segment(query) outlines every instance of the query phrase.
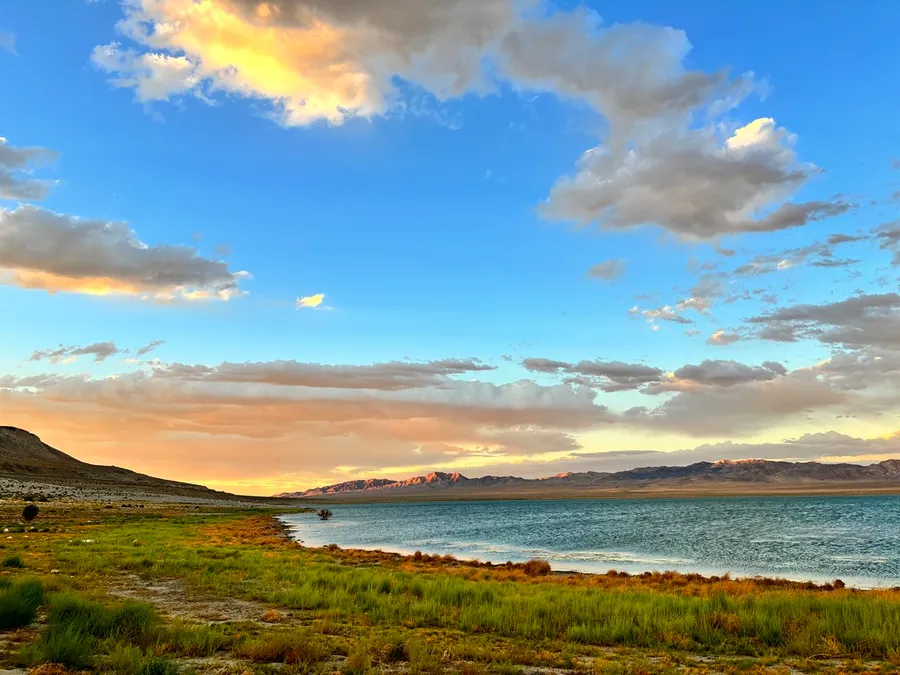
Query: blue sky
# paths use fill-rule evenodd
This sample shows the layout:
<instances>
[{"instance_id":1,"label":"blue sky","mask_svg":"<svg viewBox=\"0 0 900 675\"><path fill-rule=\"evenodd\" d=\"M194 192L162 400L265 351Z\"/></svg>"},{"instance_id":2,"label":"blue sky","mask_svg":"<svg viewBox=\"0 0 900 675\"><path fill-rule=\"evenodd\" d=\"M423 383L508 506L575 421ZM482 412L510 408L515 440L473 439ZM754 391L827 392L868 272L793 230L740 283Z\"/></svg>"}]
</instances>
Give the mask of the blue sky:
<instances>
[{"instance_id":1,"label":"blue sky","mask_svg":"<svg viewBox=\"0 0 900 675\"><path fill-rule=\"evenodd\" d=\"M128 3L37 0L3 6L0 76L8 93L0 110L0 134L11 149L47 148L59 158L9 169L15 181L56 180L42 200L7 193L0 222L0 303L16 321L4 331L0 392L12 419L81 457L258 493L356 474L452 467L540 475L571 466L608 466L595 453L627 449L676 450L741 438L749 457L763 444L828 431L863 440L890 435L896 403L890 378L849 394L839 375L815 369L838 353L862 361L890 362L893 343L866 331L893 327L898 306L867 305L844 325L810 315L790 341L766 339L751 319L786 308L897 294L896 253L884 231L897 216L898 92L889 79L900 54L893 34L900 12L895 4L799 6L648 2L541 5L535 10L498 0L480 6L456 0L454 18L494 8L499 18L476 60L480 79L448 92L444 78L465 58L453 22L428 23L434 2L410 3L409 20L398 27L375 1L364 16L318 15L327 32L297 32L304 1L203 0L199 6L239 27L216 35L189 0L142 0ZM192 409L197 387L213 389L212 382L186 380L176 396L173 364L286 363L365 367L397 361L414 364L474 358L493 369L446 372L426 387L409 389L403 405L441 399L438 409L355 419L378 430L340 427L328 414L301 429L280 419L260 422L266 433L211 429L200 417L173 423L162 402L175 400ZM767 120L751 151L733 150L727 166L803 173L804 179L733 197L748 219L760 220L784 203L818 205L809 221L758 232L723 220L715 204L734 184L655 185L653 216L631 227L614 222L625 205L643 210L648 185L623 187L614 205L575 224L567 214L590 212L591 186L574 196L553 192L590 148L647 157L667 139L703 145L701 160L726 156L730 136L755 120ZM162 260L168 245L192 247L194 260L220 261L236 291L227 299L186 300L191 284L160 285L140 270L142 289L91 295L78 288L90 267L121 270L114 246L73 265L66 247L52 247L26 214L13 227L10 213L26 205L58 214L126 224ZM739 402L734 425L702 424L705 397L741 396L798 398L792 416L762 410L748 421ZM644 117L622 92L658 99L666 84L723 69L730 74L688 108L666 100ZM528 42L554 21L602 46L607 27L619 24L624 59ZM480 383L496 386L484 407L523 412L513 421L465 418L466 431L416 433L418 424L457 429L461 400L481 402ZM775 361L786 372L727 384L671 375L686 364L733 371ZM602 367L574 368L581 361L651 366L664 372L656 381L613 391ZM309 108L310 99L339 100L348 90L330 74L346 64L368 84L359 109ZM31 359L35 351L111 342L116 351L102 359ZM852 264L821 268L822 252L795 253L841 233L866 237L829 250ZM559 420L528 410L556 406L556 396L593 397L586 416L573 421L562 401ZM678 224L678 194L696 215L709 208L709 225L698 238ZM272 379L259 373L227 393L251 408ZM115 428L134 414L147 426L138 450L127 450ZM809 457L887 457L886 448L849 450L844 440ZM503 50L510 35L525 41L552 73ZM664 177L690 176L691 168L675 153L656 156ZM734 271L768 253L786 269L754 276ZM703 311L679 307L704 278L720 287L698 301ZM827 325L867 333L861 343L821 337ZM387 389L337 388L347 400L377 401ZM787 382L793 378L824 388L806 406ZM625 272L608 280L588 276L593 265L615 260ZM90 431L60 421L85 408L98 416ZM58 275L41 290L15 279L23 272ZM247 477L246 463L266 443L273 459ZM437 58L440 77L421 67L448 35L451 47ZM100 400L112 381L129 387L111 407ZM316 388L301 377L289 385L301 399L315 398ZM693 48L679 56L667 26L680 32ZM528 367L524 359L551 359L574 367ZM49 373L57 379L32 388L20 378ZM322 294L317 308L296 308L297 299ZM647 55L647 91L633 65ZM133 352L153 340L165 343L137 360ZM330 45L320 53L300 49L302 40ZM719 330L735 340L720 346L707 342ZM196 462L178 463L185 447L196 447ZM647 408L643 422L624 414L634 405ZM128 397L145 402L151 412L128 409ZM671 321L641 313L668 307ZM25 263L28 236L41 240ZM512 385L523 381L538 388L525 395ZM340 440L316 452L321 435ZM394 66L395 49L414 65ZM253 72L261 57L271 70Z\"/></svg>"}]
</instances>

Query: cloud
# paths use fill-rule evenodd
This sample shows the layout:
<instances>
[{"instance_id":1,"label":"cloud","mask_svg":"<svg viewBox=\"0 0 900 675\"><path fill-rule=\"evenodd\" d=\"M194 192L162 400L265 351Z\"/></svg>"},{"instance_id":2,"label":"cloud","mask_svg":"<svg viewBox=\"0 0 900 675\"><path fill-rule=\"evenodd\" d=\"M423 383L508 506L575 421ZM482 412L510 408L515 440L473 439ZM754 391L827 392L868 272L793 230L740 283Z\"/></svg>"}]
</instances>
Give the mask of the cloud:
<instances>
[{"instance_id":1,"label":"cloud","mask_svg":"<svg viewBox=\"0 0 900 675\"><path fill-rule=\"evenodd\" d=\"M721 235L751 232L770 232L798 226L847 211L851 206L840 201L792 203L781 201L809 180L817 168L798 161L793 150L794 136L768 118L763 118L735 131L732 136L722 139L711 129L697 131L677 130L655 136L618 155L602 145L587 151L579 161L576 174L558 181L542 210L547 217L574 221L584 224L595 223L604 229L619 230L654 224L688 239L713 239Z\"/></svg>"},{"instance_id":2,"label":"cloud","mask_svg":"<svg viewBox=\"0 0 900 675\"><path fill-rule=\"evenodd\" d=\"M148 354L164 344L166 342L162 340L154 340L137 349L135 353L136 358L139 358Z\"/></svg>"},{"instance_id":3,"label":"cloud","mask_svg":"<svg viewBox=\"0 0 900 675\"><path fill-rule=\"evenodd\" d=\"M643 315L655 329L659 327L654 323L658 320L681 324L694 324L692 320L683 316L679 313L685 307L679 307L677 303L676 306L665 305L654 309L642 309L638 306L634 306L628 311L632 316Z\"/></svg>"},{"instance_id":4,"label":"cloud","mask_svg":"<svg viewBox=\"0 0 900 675\"><path fill-rule=\"evenodd\" d=\"M291 361L274 361L258 363L223 363L216 367L176 364L161 366L154 370L155 376L165 378L177 378L188 381L251 383L330 389L368 389L384 391L394 391L447 385L448 376L495 370L495 367L474 359L445 359L421 363L398 361L356 366L352 365L329 365Z\"/></svg>"},{"instance_id":5,"label":"cloud","mask_svg":"<svg viewBox=\"0 0 900 675\"><path fill-rule=\"evenodd\" d=\"M67 362L76 360L78 356L93 356L95 361L99 363L114 355L122 353L113 341L94 343L83 347L75 346L65 346L61 345L56 349L48 349L35 351L30 357L29 361L41 361L46 360L52 363Z\"/></svg>"},{"instance_id":6,"label":"cloud","mask_svg":"<svg viewBox=\"0 0 900 675\"><path fill-rule=\"evenodd\" d=\"M683 31L643 23L623 24L602 28L596 15L583 9L571 12L557 11L545 20L525 21L502 38L499 59L502 71L523 88L544 90L583 100L603 115L609 122L613 136L623 139L641 131L644 126L665 123L681 123L691 110L706 102L715 94L727 95L746 85L742 79L727 86L728 72L707 73L684 70L683 61L692 47Z\"/></svg>"},{"instance_id":7,"label":"cloud","mask_svg":"<svg viewBox=\"0 0 900 675\"><path fill-rule=\"evenodd\" d=\"M314 295L302 297L298 297L296 301L296 308L301 309L305 308L314 309L319 308L322 304L325 298L325 293L320 293Z\"/></svg>"},{"instance_id":8,"label":"cloud","mask_svg":"<svg viewBox=\"0 0 900 675\"><path fill-rule=\"evenodd\" d=\"M815 339L827 344L840 345L848 348L877 347L889 350L900 350L900 296L896 293L861 295L837 302L817 305L805 304L782 308L769 313L751 317L747 322L758 327L757 334L761 339L785 342L791 342L803 339Z\"/></svg>"},{"instance_id":9,"label":"cloud","mask_svg":"<svg viewBox=\"0 0 900 675\"><path fill-rule=\"evenodd\" d=\"M900 221L893 221L879 226L875 236L879 243L880 250L887 250L893 252L893 257L892 264L896 266L900 264Z\"/></svg>"},{"instance_id":10,"label":"cloud","mask_svg":"<svg viewBox=\"0 0 900 675\"><path fill-rule=\"evenodd\" d=\"M351 118L383 114L405 106L395 85L398 79L416 84L441 100L473 92L491 91L497 79L522 90L549 91L586 102L605 116L617 133L627 135L631 129L667 119L680 120L715 93L723 100L737 98L750 86L744 77L730 83L725 69L711 74L686 70L682 64L691 46L682 30L640 23L602 27L597 16L588 10L552 11L536 2L517 3L512 0L400 0L396 2L315 2L311 0L132 0L117 28L136 48L112 44L95 48L94 64L109 73L115 86L134 88L140 101L163 100L188 93L209 101L219 92L267 101L281 124L302 126L321 120L338 125Z\"/></svg>"},{"instance_id":11,"label":"cloud","mask_svg":"<svg viewBox=\"0 0 900 675\"><path fill-rule=\"evenodd\" d=\"M23 205L11 210L0 208L0 282L26 288L100 295L130 295L160 300L183 299L226 299L242 293L237 283L248 274L242 272L231 272L226 263L201 257L193 247L162 245L151 246L140 241L126 223L82 218L52 212L29 205Z\"/></svg>"},{"instance_id":12,"label":"cloud","mask_svg":"<svg viewBox=\"0 0 900 675\"><path fill-rule=\"evenodd\" d=\"M817 378L816 373L806 370L794 371L783 375L764 366L761 370L746 373L740 368L719 370L720 376L737 378L730 385L724 386L719 382L684 382L673 379L668 386L652 387L648 393L661 393L674 390L679 392L655 408L637 407L624 412L623 422L629 422L642 428L656 428L699 436L741 435L772 427L806 415L810 410L824 411L847 402L847 396ZM717 374L715 370L706 367L707 373ZM702 364L697 369L704 370Z\"/></svg>"},{"instance_id":13,"label":"cloud","mask_svg":"<svg viewBox=\"0 0 900 675\"><path fill-rule=\"evenodd\" d=\"M386 112L396 98L395 76L418 83L441 98L462 94L482 83L482 59L486 50L513 22L513 6L506 0L447 0L442 2L409 0L392 3L259 2L248 0L137 0L127 5L125 18L118 24L119 31L143 50L123 49L115 44L96 48L93 62L110 73L116 86L133 87L140 101L163 100L187 92L208 100L218 92L269 102L276 118L285 125L300 126L323 120L335 125L355 116L367 117Z\"/></svg>"},{"instance_id":14,"label":"cloud","mask_svg":"<svg viewBox=\"0 0 900 675\"><path fill-rule=\"evenodd\" d=\"M618 361L585 360L575 363L570 363L540 358L525 358L521 364L529 371L547 374L564 374L570 376L564 380L568 383L595 387L607 392L625 391L637 389L647 384L659 381L664 373L661 369L641 364L631 364Z\"/></svg>"},{"instance_id":15,"label":"cloud","mask_svg":"<svg viewBox=\"0 0 900 675\"><path fill-rule=\"evenodd\" d=\"M611 281L620 277L624 274L626 265L625 261L620 259L611 259L594 265L587 273L587 277L596 278L605 281Z\"/></svg>"},{"instance_id":16,"label":"cloud","mask_svg":"<svg viewBox=\"0 0 900 675\"><path fill-rule=\"evenodd\" d=\"M733 333L728 333L722 329L718 329L706 340L707 344L718 346L726 346L740 340L740 335Z\"/></svg>"},{"instance_id":17,"label":"cloud","mask_svg":"<svg viewBox=\"0 0 900 675\"><path fill-rule=\"evenodd\" d=\"M838 233L828 237L824 242L815 242L805 246L787 249L767 254L759 254L735 269L733 273L739 276L758 276L792 269L803 265L812 260L811 265L821 267L840 267L854 265L859 260L838 259L834 257L834 248L846 244L857 242L872 238L868 235L851 235Z\"/></svg>"},{"instance_id":18,"label":"cloud","mask_svg":"<svg viewBox=\"0 0 900 675\"><path fill-rule=\"evenodd\" d=\"M0 50L4 50L17 57L18 55L16 48L16 38L14 34L9 31L0 28Z\"/></svg>"},{"instance_id":19,"label":"cloud","mask_svg":"<svg viewBox=\"0 0 900 675\"><path fill-rule=\"evenodd\" d=\"M167 100L172 97L190 92L200 84L201 80L195 71L195 66L186 57L155 53L139 53L130 49L123 49L118 42L95 47L91 57L94 64L105 71L118 74L110 81L115 87L134 88L138 100L144 102L159 100Z\"/></svg>"},{"instance_id":20,"label":"cloud","mask_svg":"<svg viewBox=\"0 0 900 675\"><path fill-rule=\"evenodd\" d=\"M54 181L34 179L30 177L32 168L54 161L57 157L56 153L48 149L40 147L18 147L10 145L6 138L0 137L0 199L19 200L40 200L46 196L55 183Z\"/></svg>"},{"instance_id":21,"label":"cloud","mask_svg":"<svg viewBox=\"0 0 900 675\"><path fill-rule=\"evenodd\" d=\"M524 365L532 370L564 379L550 387L526 380L495 384L469 378L491 367L472 359L445 359L431 362L392 362L363 365L329 365L284 361L203 365L153 363L140 371L100 377L43 374L0 377L0 402L7 422L66 439L65 450L85 450L84 459L120 464L124 458L115 448L128 447L129 464L140 470L217 483L234 480L272 480L280 485L353 467L351 473L413 473L426 468L484 467L546 461L547 453L579 453L581 434L613 428L655 434L661 431L707 438L736 437L804 419L808 414L851 409L860 398L856 391L840 385L841 373L812 369L788 372L777 362L749 365L728 361L710 361L686 365L670 373L652 366L600 360L571 363L546 359L528 359ZM596 390L642 392L660 403L616 412L599 402Z\"/></svg>"},{"instance_id":22,"label":"cloud","mask_svg":"<svg viewBox=\"0 0 900 675\"><path fill-rule=\"evenodd\" d=\"M749 382L768 381L787 374L786 369L781 364L774 362L765 362L760 366L751 366L731 360L706 360L697 365L686 365L674 371L673 376L676 380L688 381L699 384L722 386L732 386Z\"/></svg>"}]
</instances>

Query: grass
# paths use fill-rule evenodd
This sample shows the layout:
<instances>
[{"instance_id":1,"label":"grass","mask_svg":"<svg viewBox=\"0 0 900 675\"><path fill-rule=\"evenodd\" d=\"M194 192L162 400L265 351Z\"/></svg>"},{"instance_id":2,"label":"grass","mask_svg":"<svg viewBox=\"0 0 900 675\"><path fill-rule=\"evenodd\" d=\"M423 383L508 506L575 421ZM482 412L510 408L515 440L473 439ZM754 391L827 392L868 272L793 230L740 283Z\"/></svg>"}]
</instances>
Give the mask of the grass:
<instances>
[{"instance_id":1,"label":"grass","mask_svg":"<svg viewBox=\"0 0 900 675\"><path fill-rule=\"evenodd\" d=\"M9 568L23 568L24 564L22 558L16 554L12 554L5 557L0 564L2 567Z\"/></svg>"},{"instance_id":2,"label":"grass","mask_svg":"<svg viewBox=\"0 0 900 675\"><path fill-rule=\"evenodd\" d=\"M61 663L74 670L95 668L127 675L170 673L180 659L230 657L254 664L278 664L302 672L339 669L348 675L360 675L402 663L409 675L436 675L447 670L473 675L515 673L525 666L573 668L589 659L596 673L678 672L685 666L672 655L697 654L712 658L721 672L755 672L760 663L813 663L824 656L852 662L900 662L900 590L856 591L836 583L823 587L773 580L714 579L669 573L640 575L553 575L541 560L521 565L490 566L422 555L406 557L383 553L301 548L286 540L271 516L236 512L194 512L167 507L122 512L55 511L49 505L41 516L53 522L54 532L15 539L12 546L27 548L30 574L63 570L47 600L46 625L20 658L22 664ZM259 616L236 616L227 624L165 619L146 603L112 601L105 593L108 583L132 574L145 579L177 580L191 595L259 603ZM0 588L0 621L10 628L31 624L45 599L33 581L17 577ZM14 616L15 597L30 598L20 616Z\"/></svg>"},{"instance_id":3,"label":"grass","mask_svg":"<svg viewBox=\"0 0 900 675\"><path fill-rule=\"evenodd\" d=\"M32 623L36 618L38 608L44 603L44 590L43 585L39 580L24 578L11 582L7 581L5 588L0 589L0 629L11 629L24 627Z\"/></svg>"}]
</instances>

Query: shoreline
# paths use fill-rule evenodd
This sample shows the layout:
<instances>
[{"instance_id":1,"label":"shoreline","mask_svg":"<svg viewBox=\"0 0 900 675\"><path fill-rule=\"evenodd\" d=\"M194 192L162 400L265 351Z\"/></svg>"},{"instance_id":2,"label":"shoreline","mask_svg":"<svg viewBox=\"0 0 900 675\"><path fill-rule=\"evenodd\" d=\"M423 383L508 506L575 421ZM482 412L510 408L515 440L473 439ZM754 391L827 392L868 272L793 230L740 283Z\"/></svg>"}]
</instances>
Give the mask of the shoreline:
<instances>
[{"instance_id":1,"label":"shoreline","mask_svg":"<svg viewBox=\"0 0 900 675\"><path fill-rule=\"evenodd\" d=\"M314 495L295 497L281 497L301 503L344 504L441 502L474 501L617 500L735 498L762 497L843 497L900 496L900 483L876 482L866 485L850 482L822 485L796 483L780 485L745 483L720 484L703 488L672 486L661 486L626 488L617 487L603 488L560 489L550 488L530 490L513 488L509 489L457 490L453 488L419 488L398 494L390 488L366 491Z\"/></svg>"},{"instance_id":2,"label":"shoreline","mask_svg":"<svg viewBox=\"0 0 900 675\"><path fill-rule=\"evenodd\" d=\"M863 580L852 577L829 579L825 577L801 578L726 571L718 574L709 570L653 569L617 569L612 566L605 571L556 568L552 562L545 561L550 565L551 575L556 577L597 578L609 577L626 578L680 577L703 583L714 584L724 581L748 581L764 586L778 586L809 590L831 590L844 588L861 591L881 591L900 590L900 584L858 583ZM296 536L297 525L285 519L291 514L279 514L273 517L286 539L308 550L328 551L332 553L342 552L354 557L366 556L398 562L425 561L435 567L451 567L456 566L495 569L522 569L529 561L500 561L463 557L457 555L393 549L388 546L345 547L335 543L309 545L303 540Z\"/></svg>"}]
</instances>

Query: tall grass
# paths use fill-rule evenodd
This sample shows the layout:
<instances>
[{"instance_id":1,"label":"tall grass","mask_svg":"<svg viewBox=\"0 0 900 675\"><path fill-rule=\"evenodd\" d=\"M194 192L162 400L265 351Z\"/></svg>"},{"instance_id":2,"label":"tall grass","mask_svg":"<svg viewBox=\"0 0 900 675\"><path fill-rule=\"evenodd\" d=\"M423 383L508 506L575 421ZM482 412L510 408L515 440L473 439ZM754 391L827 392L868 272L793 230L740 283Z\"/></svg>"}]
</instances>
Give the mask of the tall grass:
<instances>
[{"instance_id":1,"label":"tall grass","mask_svg":"<svg viewBox=\"0 0 900 675\"><path fill-rule=\"evenodd\" d=\"M90 601L71 593L64 593L51 598L47 625L38 641L21 651L20 660L27 665L46 663L61 664L71 669L82 670L94 666L96 654L111 650L119 656L120 665L130 662L121 656L131 648L132 655L151 645L157 638L160 625L159 617L150 605L136 602L127 602L111 606ZM138 671L133 668L144 667L146 659L132 659L138 665L120 672L136 675ZM100 648L105 644L107 649Z\"/></svg>"},{"instance_id":2,"label":"tall grass","mask_svg":"<svg viewBox=\"0 0 900 675\"><path fill-rule=\"evenodd\" d=\"M0 629L8 629L24 627L33 622L37 615L37 609L44 603L44 590L43 585L40 581L32 579L23 579L8 583L0 590Z\"/></svg>"}]
</instances>

